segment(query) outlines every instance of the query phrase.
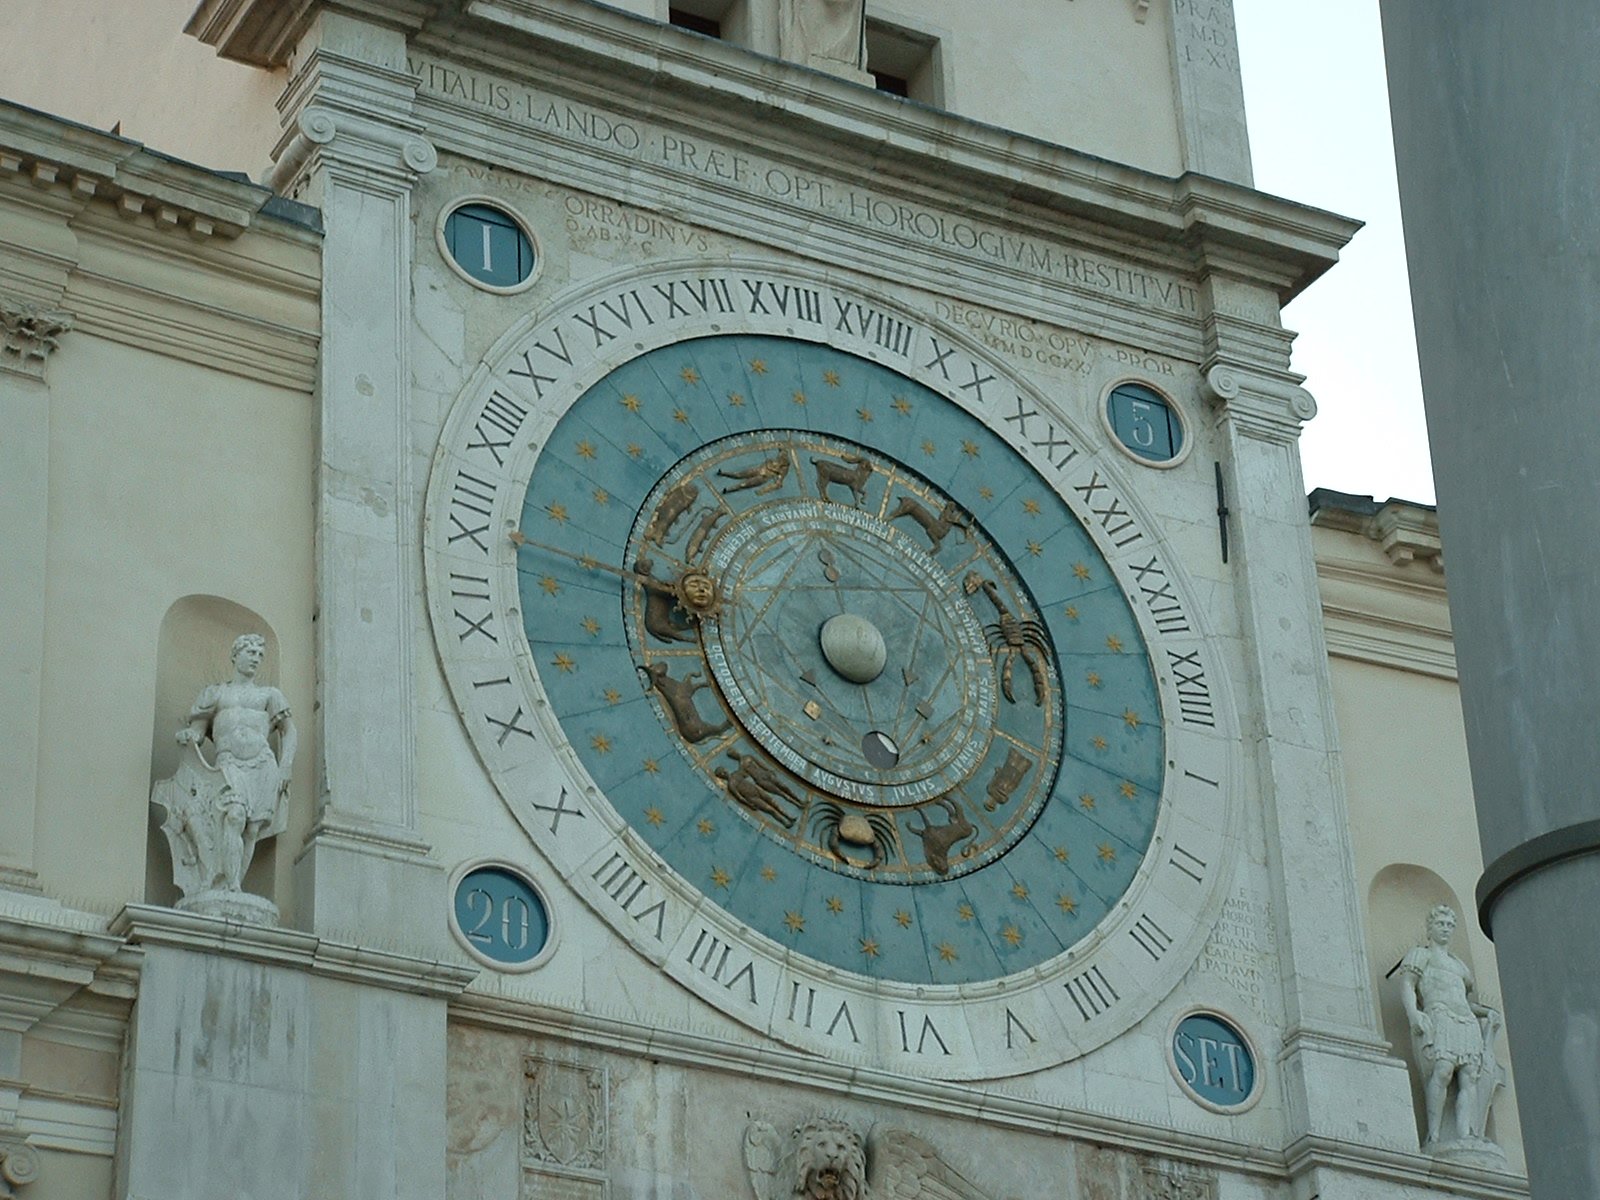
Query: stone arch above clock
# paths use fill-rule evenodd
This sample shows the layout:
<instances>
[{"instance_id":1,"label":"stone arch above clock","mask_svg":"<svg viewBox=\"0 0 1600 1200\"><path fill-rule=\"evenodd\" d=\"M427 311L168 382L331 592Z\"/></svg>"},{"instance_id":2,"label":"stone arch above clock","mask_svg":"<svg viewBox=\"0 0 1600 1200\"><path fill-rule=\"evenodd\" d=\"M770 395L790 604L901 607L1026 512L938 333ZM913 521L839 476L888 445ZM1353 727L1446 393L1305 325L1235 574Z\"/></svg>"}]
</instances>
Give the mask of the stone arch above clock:
<instances>
[{"instance_id":1,"label":"stone arch above clock","mask_svg":"<svg viewBox=\"0 0 1600 1200\"><path fill-rule=\"evenodd\" d=\"M424 536L430 615L452 693L482 763L529 837L526 858L543 860L637 952L706 1001L765 1034L837 1059L949 1079L1001 1078L1077 1057L1128 1028L1171 991L1200 950L1232 872L1237 736L1227 684L1183 572L1110 451L955 331L828 278L760 265L681 265L585 284L507 333L474 371L451 411L430 478ZM1043 842L1033 850L1085 872L1123 856L1123 875L1080 926L1024 921L1048 904L1069 917L1084 897L1041 876L1039 864L1006 876L1006 892L970 905L949 900L951 930L924 933L922 909L876 897L855 907L849 939L819 954L801 932L827 936L827 902L784 930L732 898L741 868L777 870L746 855L725 866L666 848L641 800L628 801L610 772L620 735L578 717L582 645L607 639L626 666L619 595L637 590L634 561L573 538L577 505L627 491L595 482L604 451L627 452L629 421L646 419L635 393L609 382L647 368L659 427L641 432L659 465L648 484L715 432L788 430L848 467L853 445L872 448L886 477L913 466L1016 563L1050 627L1040 644L1060 652L1083 613L1074 589L1100 589L1124 625L1099 633L1102 655L1146 655L1147 699L1071 718L1061 761L1115 750L1113 725L1154 745L1154 774L1052 792L1049 802L1091 821L1097 806L1146 804L1148 820L1127 847L1111 839ZM977 473L960 482L940 465L938 438L952 462L981 453L1012 485L993 502L1022 505L1021 483L1058 513L1055 530L1086 548L1053 564L1043 536L986 510ZM593 713L627 701L642 714L639 738L672 725L663 690L626 670L594 688ZM669 794L681 803L722 805L707 840L747 818L703 775L675 781ZM889 933L924 937L923 967L876 970L879 916ZM984 967L938 972L960 961L959 922L978 922L994 951ZM940 412L951 428L909 439L891 423L917 424L884 383L903 379L904 404ZM612 610L575 616L541 601L586 586ZM1087 659L1059 667L1067 692L1101 686ZM559 568L530 565L513 532L561 559ZM825 502L811 481L808 503L854 508L843 480ZM837 880L863 859L832 871L813 845L815 877ZM1015 941L1048 936L1052 950L1013 956ZM881 390L883 405L853 402L851 386ZM590 438L566 418L588 403ZM1029 702L1031 658L1013 691ZM721 352L708 382L696 355ZM774 346L770 364L736 346ZM706 722L723 720L706 699Z\"/></svg>"}]
</instances>

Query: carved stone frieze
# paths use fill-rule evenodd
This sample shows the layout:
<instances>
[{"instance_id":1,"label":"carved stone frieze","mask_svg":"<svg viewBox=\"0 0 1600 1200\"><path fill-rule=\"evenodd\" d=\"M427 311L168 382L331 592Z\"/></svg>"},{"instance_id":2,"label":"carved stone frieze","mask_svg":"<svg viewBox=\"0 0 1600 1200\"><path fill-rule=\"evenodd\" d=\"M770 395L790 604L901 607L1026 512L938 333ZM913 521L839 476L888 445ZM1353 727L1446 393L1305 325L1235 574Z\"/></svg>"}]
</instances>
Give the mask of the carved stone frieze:
<instances>
[{"instance_id":1,"label":"carved stone frieze","mask_svg":"<svg viewBox=\"0 0 1600 1200\"><path fill-rule=\"evenodd\" d=\"M1097 1146L1084 1146L1079 1149L1077 1159L1078 1193L1086 1200L1217 1200L1219 1185L1216 1170Z\"/></svg>"},{"instance_id":2,"label":"carved stone frieze","mask_svg":"<svg viewBox=\"0 0 1600 1200\"><path fill-rule=\"evenodd\" d=\"M819 1115L796 1126L785 1137L769 1122L754 1119L746 1128L742 1153L756 1200L885 1200L905 1196L925 1196L942 1200L991 1200L991 1195L950 1166L929 1142L905 1130L876 1128L864 1139L848 1121Z\"/></svg>"},{"instance_id":3,"label":"carved stone frieze","mask_svg":"<svg viewBox=\"0 0 1600 1200\"><path fill-rule=\"evenodd\" d=\"M35 378L43 378L44 364L52 351L59 347L59 338L72 328L72 316L63 311L46 308L13 298L0 297L0 369Z\"/></svg>"},{"instance_id":4,"label":"carved stone frieze","mask_svg":"<svg viewBox=\"0 0 1600 1200\"><path fill-rule=\"evenodd\" d=\"M522 1139L523 1195L526 1200L537 1200L548 1195L603 1200L610 1193L607 1176L609 1149L609 1081L605 1068L576 1065L530 1054L524 1058L525 1083Z\"/></svg>"}]
</instances>

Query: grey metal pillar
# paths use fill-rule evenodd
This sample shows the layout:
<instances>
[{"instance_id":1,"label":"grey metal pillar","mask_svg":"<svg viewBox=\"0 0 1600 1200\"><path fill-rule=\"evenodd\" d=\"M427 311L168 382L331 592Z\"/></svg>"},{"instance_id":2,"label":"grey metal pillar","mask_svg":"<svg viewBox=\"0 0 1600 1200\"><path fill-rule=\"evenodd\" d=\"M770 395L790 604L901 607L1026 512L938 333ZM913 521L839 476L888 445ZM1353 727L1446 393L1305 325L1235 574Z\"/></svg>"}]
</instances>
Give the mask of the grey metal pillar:
<instances>
[{"instance_id":1,"label":"grey metal pillar","mask_svg":"<svg viewBox=\"0 0 1600 1200\"><path fill-rule=\"evenodd\" d=\"M1535 1200L1600 1198L1600 73L1600 8L1591 0L1383 0L1383 21L1405 233L1480 835L1488 868L1478 891L1480 919L1496 944Z\"/></svg>"}]
</instances>

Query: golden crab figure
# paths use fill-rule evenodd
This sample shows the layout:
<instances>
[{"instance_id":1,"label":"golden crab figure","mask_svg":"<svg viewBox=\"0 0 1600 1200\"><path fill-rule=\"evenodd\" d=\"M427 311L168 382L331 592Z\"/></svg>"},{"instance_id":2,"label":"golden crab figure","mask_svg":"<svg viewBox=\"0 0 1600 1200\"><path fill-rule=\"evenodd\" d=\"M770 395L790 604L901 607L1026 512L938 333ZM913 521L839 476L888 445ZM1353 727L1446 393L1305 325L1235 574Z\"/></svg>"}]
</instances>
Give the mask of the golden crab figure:
<instances>
[{"instance_id":1,"label":"golden crab figure","mask_svg":"<svg viewBox=\"0 0 1600 1200\"><path fill-rule=\"evenodd\" d=\"M982 590L996 609L998 621L984 626L984 631L997 655L1004 655L1000 678L1002 692L1007 702L1016 703L1013 688L1013 675L1016 658L1020 656L1031 674L1036 707L1042 705L1049 686L1046 660L1050 647L1044 625L1039 620L1015 616L1000 595L996 583L973 571L966 575L963 582L964 591L970 596Z\"/></svg>"},{"instance_id":2,"label":"golden crab figure","mask_svg":"<svg viewBox=\"0 0 1600 1200\"><path fill-rule=\"evenodd\" d=\"M870 871L880 865L894 852L898 840L894 819L885 813L847 811L834 801L824 801L817 806L812 825L813 832L834 858L848 866ZM845 849L846 845L859 848L872 857L864 864L849 856Z\"/></svg>"}]
</instances>

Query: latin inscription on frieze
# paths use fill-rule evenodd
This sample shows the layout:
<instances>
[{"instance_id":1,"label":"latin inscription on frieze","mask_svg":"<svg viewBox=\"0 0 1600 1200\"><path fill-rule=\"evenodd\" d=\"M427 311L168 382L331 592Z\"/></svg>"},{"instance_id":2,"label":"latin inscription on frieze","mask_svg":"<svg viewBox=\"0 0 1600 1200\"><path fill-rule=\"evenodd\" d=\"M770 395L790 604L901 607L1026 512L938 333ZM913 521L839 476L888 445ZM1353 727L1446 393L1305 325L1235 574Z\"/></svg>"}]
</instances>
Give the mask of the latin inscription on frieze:
<instances>
[{"instance_id":1,"label":"latin inscription on frieze","mask_svg":"<svg viewBox=\"0 0 1600 1200\"><path fill-rule=\"evenodd\" d=\"M1270 947L1274 939L1272 914L1265 903L1242 893L1227 899L1198 964L1201 972L1222 978L1261 1015L1267 1015L1266 1006L1270 975Z\"/></svg>"},{"instance_id":2,"label":"latin inscription on frieze","mask_svg":"<svg viewBox=\"0 0 1600 1200\"><path fill-rule=\"evenodd\" d=\"M1002 266L1020 274L1185 315L1198 314L1198 292L1175 277L1043 238L1023 234L926 205L915 204L672 131L418 56L408 66L421 79L421 94L488 111L542 137L589 151L651 166L664 173L712 188L755 197L806 214L821 214L849 226L914 242L987 267ZM568 213L584 229L614 231L620 226L619 213L585 210L575 214L569 202Z\"/></svg>"}]
</instances>

